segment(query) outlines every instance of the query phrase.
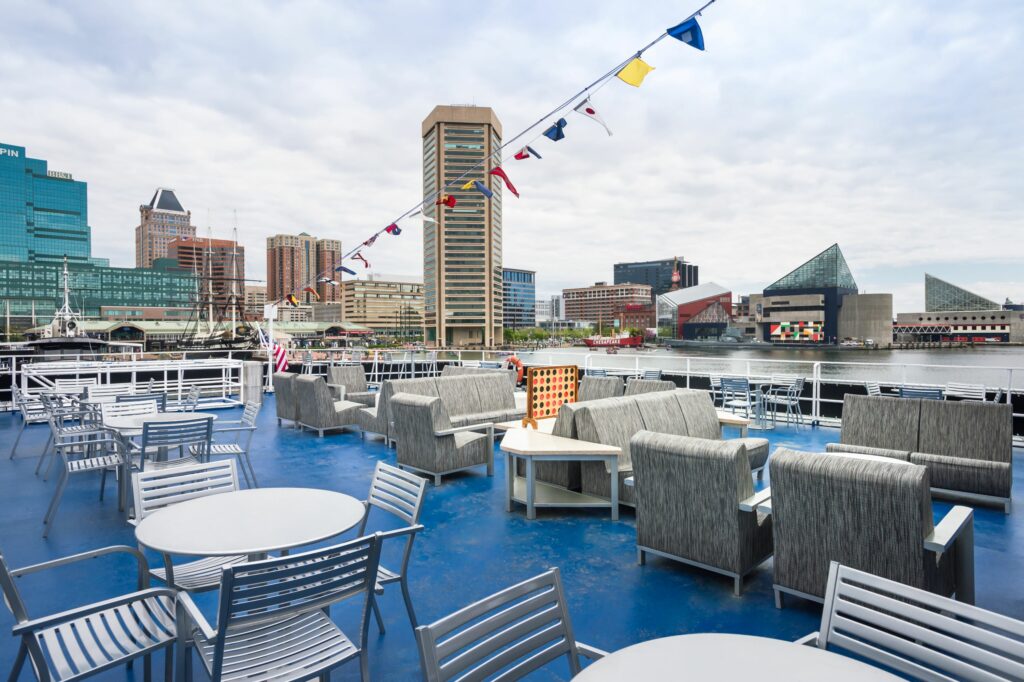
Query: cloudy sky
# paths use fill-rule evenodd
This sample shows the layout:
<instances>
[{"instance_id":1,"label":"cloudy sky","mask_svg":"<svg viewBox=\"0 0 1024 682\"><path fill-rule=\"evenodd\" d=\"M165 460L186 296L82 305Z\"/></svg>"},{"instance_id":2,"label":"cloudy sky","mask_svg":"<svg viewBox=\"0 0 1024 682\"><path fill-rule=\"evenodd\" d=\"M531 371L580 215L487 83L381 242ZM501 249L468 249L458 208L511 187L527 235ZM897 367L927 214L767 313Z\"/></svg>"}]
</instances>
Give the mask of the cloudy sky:
<instances>
[{"instance_id":1,"label":"cloudy sky","mask_svg":"<svg viewBox=\"0 0 1024 682\"><path fill-rule=\"evenodd\" d=\"M793 0L719 0L702 16L706 53L666 39L644 57L657 68L639 90L613 81L593 98L615 135L573 113L563 142L538 142L544 160L505 164L523 198L505 197L505 265L537 270L539 294L610 278L615 261L681 256L700 265L702 281L715 281L740 294L760 289L838 240L863 291L895 293L897 311L922 309L925 270L994 299L1024 299L1021 259L1024 228L1024 68L1024 4L1018 0L825 3ZM0 0L4 39L0 46L0 141L26 146L29 154L88 182L94 253L122 266L134 264L132 229L156 186L173 187L203 232L229 238L235 214L252 278L264 277L266 236L299 230L355 244L420 200L420 123L435 104L472 103L494 107L508 138L697 7L686 2L609 2L576 3L464 1L229 3ZM369 258L377 273L421 273L421 234L410 227L397 238L378 241Z\"/></svg>"}]
</instances>

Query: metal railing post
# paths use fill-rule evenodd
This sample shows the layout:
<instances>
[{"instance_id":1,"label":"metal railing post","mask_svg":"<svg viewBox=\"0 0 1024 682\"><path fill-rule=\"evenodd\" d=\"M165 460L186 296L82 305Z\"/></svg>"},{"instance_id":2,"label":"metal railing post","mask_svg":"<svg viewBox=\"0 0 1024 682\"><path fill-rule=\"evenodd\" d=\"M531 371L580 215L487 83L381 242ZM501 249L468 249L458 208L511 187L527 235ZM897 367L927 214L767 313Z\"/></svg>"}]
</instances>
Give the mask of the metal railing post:
<instances>
[{"instance_id":1,"label":"metal railing post","mask_svg":"<svg viewBox=\"0 0 1024 682\"><path fill-rule=\"evenodd\" d=\"M820 423L821 415L820 405L821 401L821 362L814 362L812 369L812 423L816 424Z\"/></svg>"},{"instance_id":2,"label":"metal railing post","mask_svg":"<svg viewBox=\"0 0 1024 682\"><path fill-rule=\"evenodd\" d=\"M691 358L686 356L685 360L685 364L686 380L685 384L687 389L691 388L690 387L691 363Z\"/></svg>"}]
</instances>

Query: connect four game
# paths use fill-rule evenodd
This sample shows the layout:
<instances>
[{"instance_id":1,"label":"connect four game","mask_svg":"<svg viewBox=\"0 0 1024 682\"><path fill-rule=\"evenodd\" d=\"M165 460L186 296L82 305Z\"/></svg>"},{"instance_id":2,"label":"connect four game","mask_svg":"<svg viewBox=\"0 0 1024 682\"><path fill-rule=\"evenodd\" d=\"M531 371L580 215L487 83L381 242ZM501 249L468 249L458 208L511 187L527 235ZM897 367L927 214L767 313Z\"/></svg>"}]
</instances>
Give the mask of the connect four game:
<instances>
[{"instance_id":1,"label":"connect four game","mask_svg":"<svg viewBox=\"0 0 1024 682\"><path fill-rule=\"evenodd\" d=\"M576 402L578 386L578 366L565 366L533 367L528 369L527 380L527 413L522 422L523 426L531 425L536 429L538 419L555 418L562 404Z\"/></svg>"}]
</instances>

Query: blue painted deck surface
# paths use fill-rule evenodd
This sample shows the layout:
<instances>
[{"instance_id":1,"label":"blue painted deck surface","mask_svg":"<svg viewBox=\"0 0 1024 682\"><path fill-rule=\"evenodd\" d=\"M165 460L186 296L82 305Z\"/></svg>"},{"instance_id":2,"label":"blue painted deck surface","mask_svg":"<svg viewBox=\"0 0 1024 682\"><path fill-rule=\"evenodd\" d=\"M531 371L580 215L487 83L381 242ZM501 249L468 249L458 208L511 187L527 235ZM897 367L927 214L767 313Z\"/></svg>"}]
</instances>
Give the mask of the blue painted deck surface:
<instances>
[{"instance_id":1,"label":"blue painted deck surface","mask_svg":"<svg viewBox=\"0 0 1024 682\"><path fill-rule=\"evenodd\" d=\"M773 606L770 561L748 578L743 597L733 597L731 579L650 556L644 568L636 564L634 515L625 507L618 523L599 510L538 510L537 521L526 521L523 507L504 512L504 459L496 455L495 477L487 478L482 471L449 477L439 489L428 484L422 523L427 527L417 540L410 568L411 590L420 622L429 622L487 594L555 565L562 570L577 639L610 651L650 638L693 632L735 632L793 640L817 628L821 608L793 598L782 611ZM55 485L32 474L46 435L46 426L30 426L19 448L19 458L8 462L7 455L21 417L2 413L0 423L0 549L11 566L20 566L111 544L135 545L132 528L120 519L112 484L105 502L97 501L98 477L73 476L49 539L41 538L41 520ZM253 458L261 485L328 488L364 499L376 461L394 462L394 454L375 436L362 440L357 432L330 435L320 440L312 433L277 427L271 395L260 416ZM1024 619L1024 509L1006 517L1000 510L978 508L975 517L977 605ZM44 615L134 589L134 566L125 560L108 558L21 579L20 585L31 615ZM371 622L368 648L374 680L420 679L416 648L397 585L391 585L379 603L389 630L380 636ZM766 433L773 445L820 451L840 435L836 428L782 427ZM341 604L332 610L336 621L354 640L358 635L359 612L355 604ZM6 677L16 651L16 639L4 634L0 638L0 672ZM336 680L358 679L358 665L351 662L333 673ZM217 596L208 592L197 599L212 621ZM5 608L0 615L0 630L8 634L13 621ZM1024 472L1016 451L1015 486L1020 491ZM397 552L385 550L384 563L397 568ZM951 505L938 501L933 505L938 519ZM101 679L124 679L123 669L105 674ZM555 667L553 673L565 680L569 670ZM207 679L197 660L196 678ZM229 411L219 411L220 419L234 418ZM31 671L23 671L21 679L32 679Z\"/></svg>"}]
</instances>

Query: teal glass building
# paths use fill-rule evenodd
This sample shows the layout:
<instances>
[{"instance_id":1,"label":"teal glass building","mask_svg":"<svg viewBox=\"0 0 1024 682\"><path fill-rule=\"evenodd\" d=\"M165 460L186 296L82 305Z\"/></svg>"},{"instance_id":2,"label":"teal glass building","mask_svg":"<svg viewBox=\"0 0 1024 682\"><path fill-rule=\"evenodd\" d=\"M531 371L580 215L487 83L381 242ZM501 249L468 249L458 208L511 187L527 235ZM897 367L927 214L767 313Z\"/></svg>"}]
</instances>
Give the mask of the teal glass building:
<instances>
[{"instance_id":1,"label":"teal glass building","mask_svg":"<svg viewBox=\"0 0 1024 682\"><path fill-rule=\"evenodd\" d=\"M508 268L503 268L503 326L507 329L531 328L536 326L536 298L535 275L533 271Z\"/></svg>"}]
</instances>

